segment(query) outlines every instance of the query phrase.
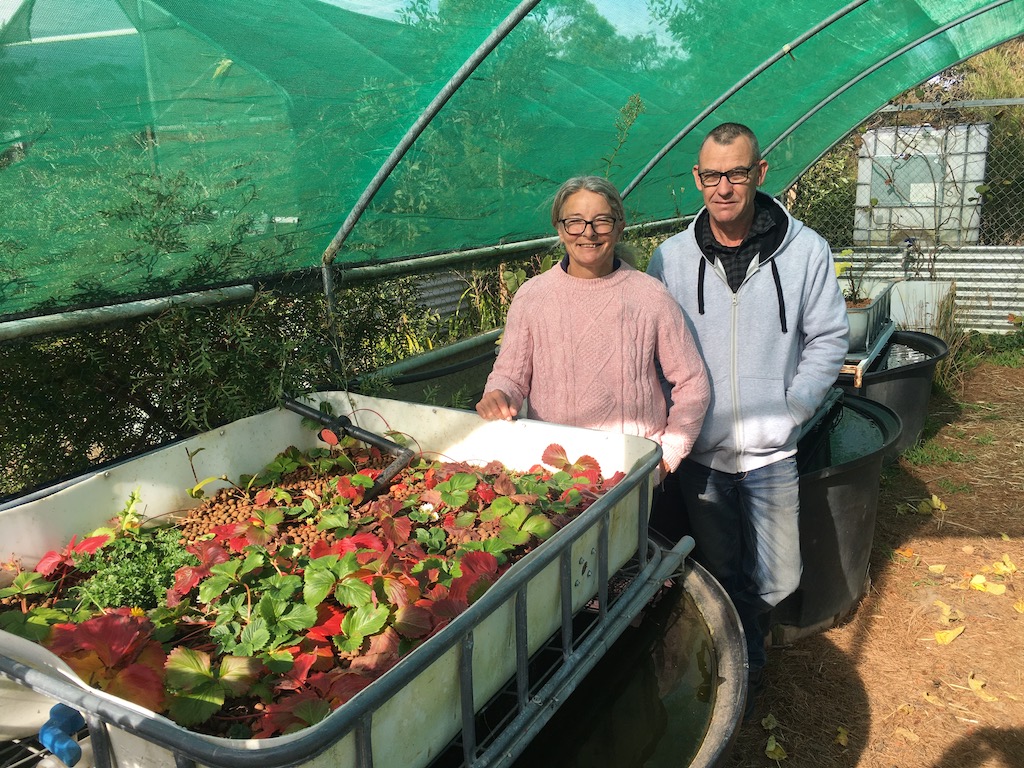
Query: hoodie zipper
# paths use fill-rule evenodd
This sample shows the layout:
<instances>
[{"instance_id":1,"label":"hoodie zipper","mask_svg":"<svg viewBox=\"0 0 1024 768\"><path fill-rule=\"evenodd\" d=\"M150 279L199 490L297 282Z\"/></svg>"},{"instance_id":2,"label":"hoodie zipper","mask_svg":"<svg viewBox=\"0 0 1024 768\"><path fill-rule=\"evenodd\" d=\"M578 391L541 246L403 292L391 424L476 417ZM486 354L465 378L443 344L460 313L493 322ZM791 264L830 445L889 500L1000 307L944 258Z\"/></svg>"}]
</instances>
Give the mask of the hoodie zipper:
<instances>
[{"instance_id":1,"label":"hoodie zipper","mask_svg":"<svg viewBox=\"0 0 1024 768\"><path fill-rule=\"evenodd\" d=\"M740 457L744 443L743 426L741 415L738 370L738 292L733 294L731 305L731 321L730 325L731 333L730 347L731 351L731 379L730 383L732 392L733 416L733 430L735 442L735 448L734 452L735 462L733 469L734 474L739 472Z\"/></svg>"}]
</instances>

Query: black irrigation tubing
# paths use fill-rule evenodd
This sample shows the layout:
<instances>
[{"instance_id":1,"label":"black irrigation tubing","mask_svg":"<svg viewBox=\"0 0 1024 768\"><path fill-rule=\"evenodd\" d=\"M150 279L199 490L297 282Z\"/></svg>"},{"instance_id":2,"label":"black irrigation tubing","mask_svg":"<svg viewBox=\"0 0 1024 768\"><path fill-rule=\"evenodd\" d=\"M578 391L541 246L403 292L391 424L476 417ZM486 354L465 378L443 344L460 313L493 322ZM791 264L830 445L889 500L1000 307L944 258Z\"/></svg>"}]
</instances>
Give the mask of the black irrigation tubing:
<instances>
[{"instance_id":1,"label":"black irrigation tubing","mask_svg":"<svg viewBox=\"0 0 1024 768\"><path fill-rule=\"evenodd\" d=\"M393 456L393 461L375 478L373 487L364 494L364 502L376 496L390 485L391 480L403 469L408 466L415 454L414 450L354 425L349 417L342 415L334 416L290 398L282 398L282 406L303 417L321 424L325 430L340 432L377 448Z\"/></svg>"}]
</instances>

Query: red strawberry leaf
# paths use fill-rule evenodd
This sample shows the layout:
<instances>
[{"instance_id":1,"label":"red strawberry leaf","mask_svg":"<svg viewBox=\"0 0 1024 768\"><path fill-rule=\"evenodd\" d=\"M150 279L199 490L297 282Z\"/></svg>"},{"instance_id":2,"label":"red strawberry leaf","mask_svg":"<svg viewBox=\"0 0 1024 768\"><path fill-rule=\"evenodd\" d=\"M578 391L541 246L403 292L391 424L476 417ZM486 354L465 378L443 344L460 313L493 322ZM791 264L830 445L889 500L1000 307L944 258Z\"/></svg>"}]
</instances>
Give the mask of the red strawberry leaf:
<instances>
[{"instance_id":1,"label":"red strawberry leaf","mask_svg":"<svg viewBox=\"0 0 1024 768\"><path fill-rule=\"evenodd\" d=\"M422 607L414 605L409 605L399 609L396 613L393 626L397 632L406 637L417 639L427 635L433 627L431 612Z\"/></svg>"},{"instance_id":2,"label":"red strawberry leaf","mask_svg":"<svg viewBox=\"0 0 1024 768\"><path fill-rule=\"evenodd\" d=\"M155 712L162 712L165 707L164 675L158 673L148 666L141 664L133 664L117 673L105 688L108 693L126 699Z\"/></svg>"},{"instance_id":3,"label":"red strawberry leaf","mask_svg":"<svg viewBox=\"0 0 1024 768\"><path fill-rule=\"evenodd\" d=\"M548 466L558 469L563 469L570 466L571 462L569 462L565 449L560 445L552 443L543 451L541 459L542 463Z\"/></svg>"},{"instance_id":4,"label":"red strawberry leaf","mask_svg":"<svg viewBox=\"0 0 1024 768\"><path fill-rule=\"evenodd\" d=\"M596 459L588 455L583 455L578 458L576 462L572 464L571 469L573 473L586 474L594 473L595 479L593 482L597 482L596 477L600 475L600 466Z\"/></svg>"},{"instance_id":5,"label":"red strawberry leaf","mask_svg":"<svg viewBox=\"0 0 1024 768\"><path fill-rule=\"evenodd\" d=\"M412 529L412 522L407 516L400 516L396 517L388 515L381 518L380 523L381 529L387 539L396 545L402 545L409 541Z\"/></svg>"}]
</instances>

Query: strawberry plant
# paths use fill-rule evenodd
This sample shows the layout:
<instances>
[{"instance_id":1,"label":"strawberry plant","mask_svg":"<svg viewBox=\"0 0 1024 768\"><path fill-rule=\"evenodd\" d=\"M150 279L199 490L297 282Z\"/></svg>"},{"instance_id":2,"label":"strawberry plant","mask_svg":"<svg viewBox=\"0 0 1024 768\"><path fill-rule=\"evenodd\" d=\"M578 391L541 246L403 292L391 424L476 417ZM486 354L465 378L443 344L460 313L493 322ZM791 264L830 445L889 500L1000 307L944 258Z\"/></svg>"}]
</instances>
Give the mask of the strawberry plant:
<instances>
[{"instance_id":1,"label":"strawberry plant","mask_svg":"<svg viewBox=\"0 0 1024 768\"><path fill-rule=\"evenodd\" d=\"M258 473L206 496L207 479L187 491L201 503L161 526L142 525L136 510L143 501L134 493L114 523L45 556L34 570L18 572L11 586L0 591L0 627L40 642L63 658L90 684L147 707L199 732L238 738L277 736L313 725L375 680L472 604L513 564L577 515L623 477L602 478L597 462L585 456L573 462L554 444L528 472L512 472L496 461L485 465L415 459L380 493L374 483L390 460L378 450L330 433L327 447L303 452L289 447Z\"/></svg>"}]
</instances>

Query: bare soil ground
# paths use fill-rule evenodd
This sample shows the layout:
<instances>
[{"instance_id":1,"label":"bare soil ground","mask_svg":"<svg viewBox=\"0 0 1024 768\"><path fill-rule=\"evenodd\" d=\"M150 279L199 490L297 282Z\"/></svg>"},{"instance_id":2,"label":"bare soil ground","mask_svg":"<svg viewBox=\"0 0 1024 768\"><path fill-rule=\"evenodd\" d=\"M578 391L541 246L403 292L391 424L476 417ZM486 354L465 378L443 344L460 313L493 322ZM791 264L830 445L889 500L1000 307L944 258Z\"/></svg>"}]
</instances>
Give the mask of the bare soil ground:
<instances>
[{"instance_id":1,"label":"bare soil ground","mask_svg":"<svg viewBox=\"0 0 1024 768\"><path fill-rule=\"evenodd\" d=\"M955 399L932 396L924 437L929 453L908 451L883 472L871 567L872 588L845 624L769 652L766 686L755 720L741 727L728 768L758 768L781 765L796 768L1021 768L1024 764L1024 370L985 364L969 373L962 396ZM922 514L917 506L934 495L947 507ZM945 645L936 633L963 630ZM767 755L770 737L782 751Z\"/></svg>"}]
</instances>

